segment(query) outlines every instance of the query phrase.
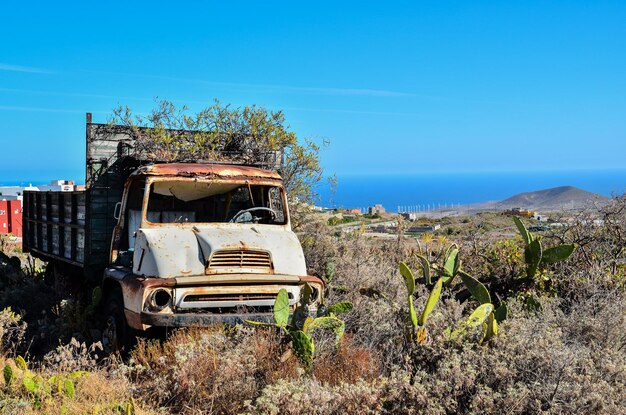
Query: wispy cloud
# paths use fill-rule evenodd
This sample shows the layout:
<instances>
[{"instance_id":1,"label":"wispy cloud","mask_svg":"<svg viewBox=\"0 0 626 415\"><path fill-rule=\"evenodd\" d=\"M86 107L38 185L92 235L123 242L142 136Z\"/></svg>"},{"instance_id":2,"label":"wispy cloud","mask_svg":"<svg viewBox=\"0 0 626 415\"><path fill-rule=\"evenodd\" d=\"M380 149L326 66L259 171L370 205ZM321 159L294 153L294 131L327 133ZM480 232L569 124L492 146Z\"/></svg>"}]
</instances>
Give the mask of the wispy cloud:
<instances>
[{"instance_id":1,"label":"wispy cloud","mask_svg":"<svg viewBox=\"0 0 626 415\"><path fill-rule=\"evenodd\" d=\"M356 96L387 97L407 97L412 96L415 94L405 92L377 89L349 88L325 87L291 86L293 85L261 84L237 83L209 81L197 79L189 79L177 78L159 77L159 78L177 81L190 82L223 87L265 91L266 92L293 93L301 93L315 95L333 95Z\"/></svg>"},{"instance_id":2,"label":"wispy cloud","mask_svg":"<svg viewBox=\"0 0 626 415\"><path fill-rule=\"evenodd\" d=\"M290 111L320 112L321 113L336 113L345 114L366 115L389 116L418 117L424 116L420 113L404 112L397 112L375 111L356 110L342 109L328 109L314 108L292 107L286 107L284 108L280 108L281 110Z\"/></svg>"},{"instance_id":3,"label":"wispy cloud","mask_svg":"<svg viewBox=\"0 0 626 415\"><path fill-rule=\"evenodd\" d=\"M154 101L157 97L152 98L132 96L119 96L85 93L50 91L4 88L0 87L0 93L5 92L9 93L24 94L46 95L70 97L97 98L114 100L139 101ZM294 107L276 107L271 105L266 107L273 110L294 111L333 113L391 116L421 116L421 114L406 112L396 112L376 111L341 109ZM210 105L212 101L201 101L178 98L174 98L169 100L187 105L193 104L204 105ZM25 107L0 107L2 109L8 110L41 111L54 112L54 109L35 108ZM59 112L76 112L73 110L62 110Z\"/></svg>"},{"instance_id":4,"label":"wispy cloud","mask_svg":"<svg viewBox=\"0 0 626 415\"><path fill-rule=\"evenodd\" d=\"M105 74L119 76L154 79L188 83L233 89L261 91L272 93L299 93L313 95L333 95L356 96L385 97L412 97L416 95L414 93L381 89L363 88L323 87L302 86L271 84L257 84L215 81L195 78L187 78L159 75L95 71L84 71L84 72Z\"/></svg>"},{"instance_id":5,"label":"wispy cloud","mask_svg":"<svg viewBox=\"0 0 626 415\"><path fill-rule=\"evenodd\" d=\"M0 63L0 71L9 71L16 72L29 73L50 74L55 72L46 69L34 67L25 66Z\"/></svg>"},{"instance_id":6,"label":"wispy cloud","mask_svg":"<svg viewBox=\"0 0 626 415\"><path fill-rule=\"evenodd\" d=\"M51 108L33 107L11 106L0 106L0 111L8 111L31 112L37 112L60 113L85 113L85 110L66 109L60 108ZM105 113L107 112L101 111L90 111L93 113Z\"/></svg>"},{"instance_id":7,"label":"wispy cloud","mask_svg":"<svg viewBox=\"0 0 626 415\"><path fill-rule=\"evenodd\" d=\"M309 94L330 95L363 96L382 97L392 97L413 96L414 94L403 92L387 90L373 89L347 88L323 87L290 86L284 85L257 84L223 84L229 86L238 86L248 88L254 88L267 90L269 91L303 93Z\"/></svg>"},{"instance_id":8,"label":"wispy cloud","mask_svg":"<svg viewBox=\"0 0 626 415\"><path fill-rule=\"evenodd\" d=\"M154 101L154 98L135 97L125 96L118 96L98 94L86 93L63 92L55 91L31 90L26 89L22 89L6 88L0 87L0 92L5 92L9 93L22 94L47 95L54 96L75 97L80 98L97 98L106 99L129 100L133 100Z\"/></svg>"}]
</instances>

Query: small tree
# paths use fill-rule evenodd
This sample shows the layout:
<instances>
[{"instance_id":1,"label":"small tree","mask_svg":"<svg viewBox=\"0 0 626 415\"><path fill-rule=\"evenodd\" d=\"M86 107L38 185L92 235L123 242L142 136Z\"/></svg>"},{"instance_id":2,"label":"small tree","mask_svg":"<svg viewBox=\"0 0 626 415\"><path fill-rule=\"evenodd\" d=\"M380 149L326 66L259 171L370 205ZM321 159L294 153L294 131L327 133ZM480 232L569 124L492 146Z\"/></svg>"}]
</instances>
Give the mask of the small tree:
<instances>
[{"instance_id":1,"label":"small tree","mask_svg":"<svg viewBox=\"0 0 626 415\"><path fill-rule=\"evenodd\" d=\"M223 105L217 100L210 106L193 114L187 106L178 107L168 100L156 100L156 106L146 115L135 115L128 106L120 106L114 109L109 124L130 127L134 140L134 153L155 161L206 160L225 161L230 160L228 154L233 154L233 161L257 161L264 158L269 153L283 157L281 172L290 202L294 227L297 227L303 215L303 206L313 203L315 197L314 186L322 179L322 169L319 162L319 146L310 139L300 140L287 124L283 111L271 111L255 105L235 108L228 105Z\"/></svg>"}]
</instances>

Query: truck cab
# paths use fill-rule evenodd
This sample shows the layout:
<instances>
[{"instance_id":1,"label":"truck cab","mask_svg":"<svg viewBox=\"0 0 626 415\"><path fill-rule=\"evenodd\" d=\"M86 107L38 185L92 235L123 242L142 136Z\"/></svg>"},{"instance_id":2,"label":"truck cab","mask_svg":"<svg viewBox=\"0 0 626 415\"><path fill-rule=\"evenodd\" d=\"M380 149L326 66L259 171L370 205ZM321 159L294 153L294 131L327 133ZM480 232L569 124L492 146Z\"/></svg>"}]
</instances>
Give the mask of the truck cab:
<instances>
[{"instance_id":1,"label":"truck cab","mask_svg":"<svg viewBox=\"0 0 626 415\"><path fill-rule=\"evenodd\" d=\"M114 349L119 348L130 330L143 331L153 326L162 327L202 326L217 322L240 323L247 319L271 320L273 302L281 288L287 289L291 307L298 302L303 285L309 284L313 290L312 309L322 300L323 284L321 280L307 275L303 251L295 233L291 230L288 207L281 177L275 172L254 167L218 164L173 163L142 166L129 176L121 200L114 211L118 221L113 231L109 266L104 270L104 288L106 294L104 344Z\"/></svg>"}]
</instances>

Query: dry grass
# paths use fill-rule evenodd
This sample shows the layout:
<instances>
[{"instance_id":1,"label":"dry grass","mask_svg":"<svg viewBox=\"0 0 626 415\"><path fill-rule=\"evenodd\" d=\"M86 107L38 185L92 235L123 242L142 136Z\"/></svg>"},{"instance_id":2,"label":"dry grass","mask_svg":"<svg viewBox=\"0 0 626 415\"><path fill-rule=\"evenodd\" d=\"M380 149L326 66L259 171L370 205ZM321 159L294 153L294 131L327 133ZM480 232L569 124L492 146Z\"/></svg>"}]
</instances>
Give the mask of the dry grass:
<instances>
[{"instance_id":1,"label":"dry grass","mask_svg":"<svg viewBox=\"0 0 626 415\"><path fill-rule=\"evenodd\" d=\"M362 347L354 345L349 336L344 337L339 347L335 350L316 357L313 373L315 379L319 382L326 385L335 386L342 383L354 383L360 380L364 380L371 381L380 375L379 363L375 355L372 350Z\"/></svg>"},{"instance_id":2,"label":"dry grass","mask_svg":"<svg viewBox=\"0 0 626 415\"><path fill-rule=\"evenodd\" d=\"M245 401L254 399L262 388L279 379L287 379L298 376L298 366L293 357L287 360L280 360L287 349L282 336L272 330L263 330L255 331L249 328L231 329L216 326L208 329L178 330L163 344L153 341L141 341L132 354L131 363L124 368L137 387L145 391L148 399L159 406L167 406L170 410L182 413L216 413L233 414L241 412Z\"/></svg>"}]
</instances>

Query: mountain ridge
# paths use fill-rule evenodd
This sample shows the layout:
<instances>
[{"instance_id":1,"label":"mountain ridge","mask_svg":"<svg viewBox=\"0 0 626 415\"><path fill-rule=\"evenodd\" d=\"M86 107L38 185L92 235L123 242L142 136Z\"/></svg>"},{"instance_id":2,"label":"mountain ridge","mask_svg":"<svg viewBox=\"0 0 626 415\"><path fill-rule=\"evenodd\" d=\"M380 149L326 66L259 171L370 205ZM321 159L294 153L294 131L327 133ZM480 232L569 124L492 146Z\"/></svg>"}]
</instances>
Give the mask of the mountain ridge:
<instances>
[{"instance_id":1,"label":"mountain ridge","mask_svg":"<svg viewBox=\"0 0 626 415\"><path fill-rule=\"evenodd\" d=\"M516 207L535 210L558 209L575 209L587 207L598 202L602 203L610 200L607 197L597 194L572 186L559 186L556 187L521 193L515 195L496 203L497 207L503 209Z\"/></svg>"}]
</instances>

